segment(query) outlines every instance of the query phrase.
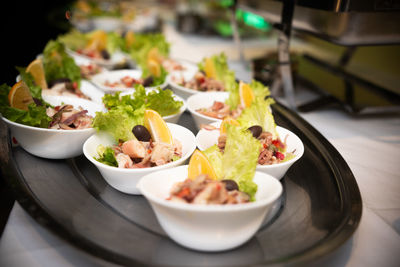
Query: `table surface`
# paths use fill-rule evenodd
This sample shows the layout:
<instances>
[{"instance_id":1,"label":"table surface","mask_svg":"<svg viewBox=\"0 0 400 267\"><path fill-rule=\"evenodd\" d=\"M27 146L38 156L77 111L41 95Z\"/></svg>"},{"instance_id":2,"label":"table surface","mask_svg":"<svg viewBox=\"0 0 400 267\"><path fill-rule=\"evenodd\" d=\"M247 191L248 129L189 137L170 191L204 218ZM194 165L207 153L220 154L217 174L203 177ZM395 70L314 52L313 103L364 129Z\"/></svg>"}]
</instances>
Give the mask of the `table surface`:
<instances>
[{"instance_id":1,"label":"table surface","mask_svg":"<svg viewBox=\"0 0 400 267\"><path fill-rule=\"evenodd\" d=\"M361 192L363 207L362 217L358 228L353 236L344 244L334 252L308 264L310 266L399 266L400 260L400 131L400 118L354 118L337 109L327 109L306 113L299 114L326 137L340 153L349 165L356 179ZM115 265L93 256L69 244L40 225L29 216L16 201L12 210L0 242L0 266L115 266ZM168 38L174 38L173 43L179 43L171 52L173 56L195 61L200 57L210 54L211 49L207 49L208 43L198 44L202 47L195 56L190 57L188 53L188 47L193 45L193 40L179 39L177 34L169 29ZM296 100L300 101L313 97L307 93L296 91ZM233 50L231 42L225 44ZM224 43L219 43L220 50L224 47ZM248 76L244 71L239 75ZM249 49L255 49L252 44Z\"/></svg>"}]
</instances>

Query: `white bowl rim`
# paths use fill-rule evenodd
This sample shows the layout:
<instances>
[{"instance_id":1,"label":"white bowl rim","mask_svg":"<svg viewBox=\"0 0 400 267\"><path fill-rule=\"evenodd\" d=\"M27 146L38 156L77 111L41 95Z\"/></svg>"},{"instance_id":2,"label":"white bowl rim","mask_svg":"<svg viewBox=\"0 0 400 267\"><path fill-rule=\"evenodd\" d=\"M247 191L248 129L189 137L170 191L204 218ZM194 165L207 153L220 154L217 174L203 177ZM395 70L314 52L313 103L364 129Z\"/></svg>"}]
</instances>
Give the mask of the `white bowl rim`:
<instances>
[{"instance_id":1,"label":"white bowl rim","mask_svg":"<svg viewBox=\"0 0 400 267\"><path fill-rule=\"evenodd\" d=\"M244 203L238 204L227 204L223 205L215 204L196 204L182 203L172 202L153 195L153 194L145 190L142 190L141 185L142 181L146 179L146 176L151 175L155 175L155 172L142 177L137 186L139 190L145 197L154 202L158 204L168 208L187 211L192 212L208 212L219 213L224 212L224 213L244 210L248 210L255 209L268 204L272 203L282 195L283 188L279 180L278 180L272 176L262 172L256 170L256 174L259 175L264 176L264 178L269 179L271 183L275 183L279 189L277 191L263 199L257 200L253 202ZM187 168L189 165L183 165L168 169L157 171L157 173L164 171L170 171L174 169L183 168Z\"/></svg>"},{"instance_id":2,"label":"white bowl rim","mask_svg":"<svg viewBox=\"0 0 400 267\"><path fill-rule=\"evenodd\" d=\"M263 165L257 164L257 169L259 170L276 168L292 164L298 160L303 156L304 152L304 145L300 138L295 134L291 131L286 128L277 125L276 127L285 131L289 132L289 134L293 135L296 139L300 140L301 148L299 154L295 155L295 157L287 161L269 165ZM198 143L197 138L201 130L202 131L213 131L215 130L210 130L200 129L196 136L196 147ZM221 126L220 125L221 121L217 121L210 124L211 125L217 127Z\"/></svg>"},{"instance_id":3,"label":"white bowl rim","mask_svg":"<svg viewBox=\"0 0 400 267\"><path fill-rule=\"evenodd\" d=\"M98 73L94 75L90 78L90 81L97 87L103 91L114 92L126 92L131 91L135 89L134 87L110 87L103 84L101 84L95 81L96 77L98 77L115 74L127 72L138 74L141 74L138 76L141 76L142 72L142 70L138 69L120 69L118 70L111 70L103 72ZM168 81L170 74L167 74L163 83L158 85L144 87L147 89L156 89L157 87L164 88L168 85Z\"/></svg>"},{"instance_id":4,"label":"white bowl rim","mask_svg":"<svg viewBox=\"0 0 400 267\"><path fill-rule=\"evenodd\" d=\"M207 94L218 95L226 95L226 100L229 96L229 93L227 92L201 92L188 97L187 102L187 109L192 113L193 113L198 116L205 119L212 120L215 122L222 121L222 119L219 119L204 115L198 112L190 106L190 99L194 99L199 96Z\"/></svg>"},{"instance_id":5,"label":"white bowl rim","mask_svg":"<svg viewBox=\"0 0 400 267\"><path fill-rule=\"evenodd\" d=\"M91 131L96 129L89 127L91 128L81 129L68 130L58 129L53 129L43 128L25 125L20 123L18 123L11 121L4 117L2 117L3 120L8 123L12 125L27 129L29 129L46 132L63 133L79 133Z\"/></svg>"},{"instance_id":6,"label":"white bowl rim","mask_svg":"<svg viewBox=\"0 0 400 267\"><path fill-rule=\"evenodd\" d=\"M174 117L178 115L183 113L187 108L187 104L185 100L181 97L173 93L172 95L175 100L182 101L183 103L183 104L180 108L180 110L176 113L170 115L164 116L161 117L165 120L166 120ZM124 91L126 92L121 92L120 96L125 95L132 94L135 92L133 91ZM145 88L145 90L152 91L156 90L156 87L147 87L149 88ZM173 91L170 89L166 89L165 90L169 90Z\"/></svg>"},{"instance_id":7,"label":"white bowl rim","mask_svg":"<svg viewBox=\"0 0 400 267\"><path fill-rule=\"evenodd\" d=\"M177 160L163 165L145 168L138 168L134 169L120 168L107 165L96 160L91 156L88 154L87 149L87 144L91 138L92 139L97 133L97 132L91 136L87 139L83 145L83 153L87 159L93 163L94 165L99 166L108 170L111 170L122 173L142 173L151 171L151 172L164 169L169 167L172 164L178 164L182 163L193 153L196 148L196 143L194 142L193 144L189 144L189 152L187 157L186 158L183 154L181 158ZM172 123L167 123L167 125L173 125L179 127L183 129L189 133L195 138L194 134L188 129L180 125Z\"/></svg>"}]
</instances>

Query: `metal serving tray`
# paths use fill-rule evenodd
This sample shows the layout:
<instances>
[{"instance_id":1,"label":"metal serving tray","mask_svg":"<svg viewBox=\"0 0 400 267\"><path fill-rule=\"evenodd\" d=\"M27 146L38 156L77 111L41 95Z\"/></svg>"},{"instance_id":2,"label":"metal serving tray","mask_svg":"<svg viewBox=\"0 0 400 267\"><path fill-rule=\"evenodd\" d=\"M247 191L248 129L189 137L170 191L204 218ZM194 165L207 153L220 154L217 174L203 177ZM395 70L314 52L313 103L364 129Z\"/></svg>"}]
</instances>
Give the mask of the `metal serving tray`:
<instances>
[{"instance_id":1,"label":"metal serving tray","mask_svg":"<svg viewBox=\"0 0 400 267\"><path fill-rule=\"evenodd\" d=\"M354 177L345 161L334 147L318 132L296 114L277 103L273 109L277 124L289 129L301 138L305 147L304 157L296 162L282 180L284 191L280 206L272 219L266 222L251 240L240 247L230 251L215 253L203 253L184 248L169 239L159 225L152 210L144 197L124 194L107 185L95 167L83 156L65 160L50 160L39 158L29 154L19 147L12 147L4 123L0 128L0 160L3 174L13 190L18 201L25 210L41 224L74 245L108 261L125 265L190 266L234 266L263 265L287 263L303 263L331 252L344 243L353 233L357 227L361 217L362 204L359 190ZM195 132L194 120L186 111L178 122Z\"/></svg>"}]
</instances>

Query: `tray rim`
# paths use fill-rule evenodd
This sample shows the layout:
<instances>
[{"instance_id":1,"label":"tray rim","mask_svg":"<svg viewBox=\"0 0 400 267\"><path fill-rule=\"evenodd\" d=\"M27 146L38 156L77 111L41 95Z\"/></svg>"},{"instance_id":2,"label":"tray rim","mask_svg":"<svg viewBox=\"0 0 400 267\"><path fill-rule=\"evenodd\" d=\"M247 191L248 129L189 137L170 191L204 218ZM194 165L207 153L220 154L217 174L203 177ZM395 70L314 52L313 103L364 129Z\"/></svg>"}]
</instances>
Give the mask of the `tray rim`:
<instances>
[{"instance_id":1,"label":"tray rim","mask_svg":"<svg viewBox=\"0 0 400 267\"><path fill-rule=\"evenodd\" d=\"M320 153L324 155L326 161L333 172L336 183L340 188L341 196L348 205L346 205L346 215L336 229L321 241L305 251L301 251L295 254L285 258L285 261L266 261L262 264L297 263L302 263L310 261L332 253L349 239L350 239L358 227L362 214L362 201L360 192L355 178L350 168L338 151L333 146L329 141L310 124L297 114L278 102L273 107L273 112L277 112L286 119L285 122L289 124L297 130L301 132L300 136L305 135L309 140L311 136L316 137L312 143L320 148ZM149 264L137 261L117 253L112 252L99 246L95 243L80 235L75 235L62 226L50 213L30 189L12 156L12 151L9 131L1 120L0 137L2 141L0 143L0 162L6 163L1 165L3 175L7 184L12 190L16 200L31 217L38 223L76 248L84 250L92 255L117 264L130 265L133 263L139 266L149 266ZM4 132L1 127L6 127ZM335 161L332 159L335 154ZM81 184L86 188L88 186Z\"/></svg>"}]
</instances>

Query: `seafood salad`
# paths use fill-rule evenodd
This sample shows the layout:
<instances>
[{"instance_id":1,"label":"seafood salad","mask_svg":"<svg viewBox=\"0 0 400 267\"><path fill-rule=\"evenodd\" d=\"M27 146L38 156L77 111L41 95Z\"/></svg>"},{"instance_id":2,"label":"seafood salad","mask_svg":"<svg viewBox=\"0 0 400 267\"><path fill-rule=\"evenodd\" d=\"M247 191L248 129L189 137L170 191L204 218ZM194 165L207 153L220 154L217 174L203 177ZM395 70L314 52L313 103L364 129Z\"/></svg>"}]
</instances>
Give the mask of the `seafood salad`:
<instances>
[{"instance_id":1,"label":"seafood salad","mask_svg":"<svg viewBox=\"0 0 400 267\"><path fill-rule=\"evenodd\" d=\"M224 180L218 181L211 179L205 174L201 174L193 180L187 179L174 185L171 191L171 194L168 200L174 202L178 202L198 204L231 204L246 203L250 201L249 195L239 190L237 183L233 180Z\"/></svg>"},{"instance_id":2,"label":"seafood salad","mask_svg":"<svg viewBox=\"0 0 400 267\"><path fill-rule=\"evenodd\" d=\"M272 165L292 159L295 151L287 152L286 138L282 141L276 130L276 125L272 114L269 107L269 102L261 99L252 103L252 106L244 110L242 114L236 120L230 117L226 117L222 122L220 126L220 134L217 145L219 151L224 152L227 141L226 129L227 125L232 125L236 127L241 127L252 134L252 135L261 145L257 163L263 165Z\"/></svg>"},{"instance_id":3,"label":"seafood salad","mask_svg":"<svg viewBox=\"0 0 400 267\"><path fill-rule=\"evenodd\" d=\"M257 190L257 185L253 182L257 161L260 144L252 136L250 132L229 125L227 128L227 135L228 137L224 153L222 153L217 149L211 148L202 152L198 150L195 151L190 160L188 168L188 178L181 182L174 184L167 199L168 201L192 204L238 204L250 202L254 200L254 196Z\"/></svg>"},{"instance_id":4,"label":"seafood salad","mask_svg":"<svg viewBox=\"0 0 400 267\"><path fill-rule=\"evenodd\" d=\"M144 106L130 114L133 110L131 106L125 106L125 109L112 109L105 113L97 113L93 125L95 129L106 131L113 135L118 144L106 147L100 145L97 150L99 156L94 158L98 161L114 167L131 169L136 168L145 168L163 165L171 162L177 160L182 157L182 145L180 141L173 138L168 126L162 118L156 111L144 108ZM134 125L131 129L131 125Z\"/></svg>"},{"instance_id":5,"label":"seafood salad","mask_svg":"<svg viewBox=\"0 0 400 267\"><path fill-rule=\"evenodd\" d=\"M198 109L196 111L203 115L214 118L219 119L223 119L228 116L235 119L239 117L245 108L248 108L255 98L267 98L270 94L269 89L259 82L254 80L249 84L241 82L236 86L232 87L229 91L229 95L228 99L224 102L220 101L214 101L212 106ZM273 99L269 99L270 103L273 104Z\"/></svg>"},{"instance_id":6,"label":"seafood salad","mask_svg":"<svg viewBox=\"0 0 400 267\"><path fill-rule=\"evenodd\" d=\"M76 109L71 105L65 104L64 105L52 107L48 107L46 110L46 113L51 119L49 126L49 129L60 129L67 130L82 129L91 128L91 125L93 117L87 114L89 112L80 107Z\"/></svg>"},{"instance_id":7,"label":"seafood salad","mask_svg":"<svg viewBox=\"0 0 400 267\"><path fill-rule=\"evenodd\" d=\"M41 96L41 90L39 86L35 85L32 76L23 74L21 81L17 82L14 86L10 87L5 84L0 86L0 113L5 117L11 121L34 127L65 130L73 130L91 128L92 118L88 113L88 111L81 108L82 107L75 108L71 105L66 104L54 107L44 101Z\"/></svg>"},{"instance_id":8,"label":"seafood salad","mask_svg":"<svg viewBox=\"0 0 400 267\"><path fill-rule=\"evenodd\" d=\"M219 54L221 55L215 55L211 57L205 58L198 64L199 68L199 71L195 73L192 79L186 81L183 76L176 75L172 76L172 81L184 87L203 92L208 91L226 91L235 83L235 79L233 71L229 70L226 57L224 53Z\"/></svg>"}]
</instances>

